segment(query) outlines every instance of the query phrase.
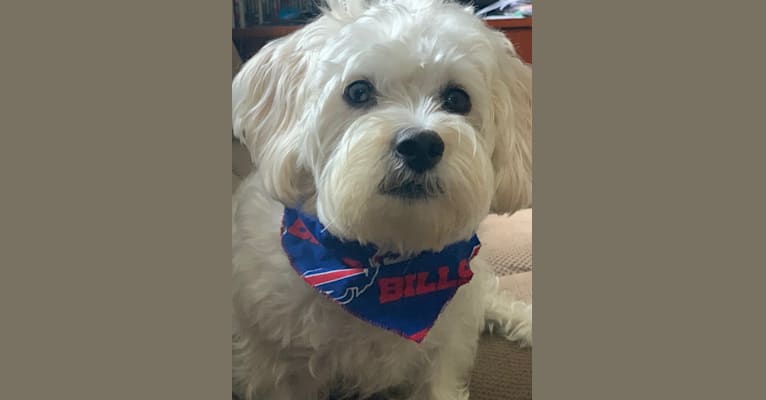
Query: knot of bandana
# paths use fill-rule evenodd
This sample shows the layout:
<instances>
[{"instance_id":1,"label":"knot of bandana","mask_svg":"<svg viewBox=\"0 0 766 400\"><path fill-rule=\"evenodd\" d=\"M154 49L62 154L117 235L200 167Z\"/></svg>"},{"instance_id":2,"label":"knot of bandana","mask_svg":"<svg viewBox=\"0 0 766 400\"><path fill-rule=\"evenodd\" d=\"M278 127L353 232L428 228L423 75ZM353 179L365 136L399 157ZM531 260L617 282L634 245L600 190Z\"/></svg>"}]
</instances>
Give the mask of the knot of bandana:
<instances>
[{"instance_id":1,"label":"knot of bandana","mask_svg":"<svg viewBox=\"0 0 766 400\"><path fill-rule=\"evenodd\" d=\"M469 261L478 254L480 243L476 234L468 240L454 243L437 252L427 251L405 259L394 253L381 253L374 245L363 245L357 242L345 242L329 234L317 218L302 213L295 209L285 208L281 236L282 245L295 271L311 286L332 300L355 317L419 343L423 340L445 306L452 298L460 286L470 281L473 275Z\"/></svg>"}]
</instances>

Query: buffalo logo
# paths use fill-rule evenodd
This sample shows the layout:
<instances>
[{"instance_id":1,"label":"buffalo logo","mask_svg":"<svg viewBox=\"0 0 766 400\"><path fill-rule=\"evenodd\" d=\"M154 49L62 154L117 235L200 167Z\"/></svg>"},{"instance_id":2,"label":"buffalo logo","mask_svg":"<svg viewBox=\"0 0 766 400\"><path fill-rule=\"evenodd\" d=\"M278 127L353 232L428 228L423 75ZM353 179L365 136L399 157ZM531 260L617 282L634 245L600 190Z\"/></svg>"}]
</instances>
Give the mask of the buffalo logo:
<instances>
[{"instance_id":1,"label":"buffalo logo","mask_svg":"<svg viewBox=\"0 0 766 400\"><path fill-rule=\"evenodd\" d=\"M341 261L350 268L336 269L329 271L318 269L306 271L303 275L304 280L340 304L347 304L360 296L373 285L377 277L379 271L378 267L364 268L361 263L355 260L345 258Z\"/></svg>"}]
</instances>

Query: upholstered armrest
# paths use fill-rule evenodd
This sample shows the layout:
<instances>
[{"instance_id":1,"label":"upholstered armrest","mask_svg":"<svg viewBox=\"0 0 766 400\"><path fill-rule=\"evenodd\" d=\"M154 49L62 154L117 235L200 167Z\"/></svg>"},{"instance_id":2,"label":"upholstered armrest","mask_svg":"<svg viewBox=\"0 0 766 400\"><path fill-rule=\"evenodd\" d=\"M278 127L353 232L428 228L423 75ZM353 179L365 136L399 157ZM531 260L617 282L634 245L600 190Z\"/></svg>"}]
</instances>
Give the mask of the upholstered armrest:
<instances>
[{"instance_id":1,"label":"upholstered armrest","mask_svg":"<svg viewBox=\"0 0 766 400\"><path fill-rule=\"evenodd\" d=\"M478 234L482 242L481 256L490 262L500 277L501 288L507 290L520 300L532 303L532 209L519 211L511 216L490 215L481 225ZM532 399L532 351L528 348L522 349L516 343L512 343L502 338L485 335L480 342L470 386L470 400L487 400Z\"/></svg>"}]
</instances>

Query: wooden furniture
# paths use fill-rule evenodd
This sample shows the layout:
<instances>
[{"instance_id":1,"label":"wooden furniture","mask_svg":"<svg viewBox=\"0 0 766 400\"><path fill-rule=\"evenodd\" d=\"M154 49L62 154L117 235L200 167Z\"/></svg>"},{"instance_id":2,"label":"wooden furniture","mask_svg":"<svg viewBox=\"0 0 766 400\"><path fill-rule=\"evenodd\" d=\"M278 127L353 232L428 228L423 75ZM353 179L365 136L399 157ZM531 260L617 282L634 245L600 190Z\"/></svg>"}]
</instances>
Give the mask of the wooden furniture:
<instances>
[{"instance_id":1,"label":"wooden furniture","mask_svg":"<svg viewBox=\"0 0 766 400\"><path fill-rule=\"evenodd\" d=\"M491 20L487 21L490 26L503 32L514 45L521 58L528 63L532 65L532 17L521 19L513 19Z\"/></svg>"},{"instance_id":2,"label":"wooden furniture","mask_svg":"<svg viewBox=\"0 0 766 400\"><path fill-rule=\"evenodd\" d=\"M288 34L300 29L303 25L266 25L240 29L232 29L232 38L243 59L248 59L254 54L265 44L269 41ZM511 40L522 59L531 64L532 62L532 18L526 18L522 19L507 19L487 20L488 25L503 32Z\"/></svg>"}]
</instances>

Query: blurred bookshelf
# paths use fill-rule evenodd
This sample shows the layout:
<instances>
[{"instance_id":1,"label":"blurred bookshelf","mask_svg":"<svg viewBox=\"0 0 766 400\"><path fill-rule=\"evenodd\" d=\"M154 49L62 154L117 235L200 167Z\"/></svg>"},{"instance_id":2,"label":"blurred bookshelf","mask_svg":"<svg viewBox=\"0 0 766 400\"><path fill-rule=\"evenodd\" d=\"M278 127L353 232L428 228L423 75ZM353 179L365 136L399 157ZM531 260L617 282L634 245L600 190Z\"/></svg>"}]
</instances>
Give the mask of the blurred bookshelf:
<instances>
[{"instance_id":1,"label":"blurred bookshelf","mask_svg":"<svg viewBox=\"0 0 766 400\"><path fill-rule=\"evenodd\" d=\"M319 14L318 0L232 0L233 4L232 13L232 29L244 29L261 25L296 24L304 24Z\"/></svg>"},{"instance_id":2,"label":"blurred bookshelf","mask_svg":"<svg viewBox=\"0 0 766 400\"><path fill-rule=\"evenodd\" d=\"M232 39L243 59L248 59L269 41L289 34L299 29L319 15L318 0L233 0L232 17ZM511 40L520 56L528 63L532 63L532 17L520 18L504 18L500 16L494 16L484 20L488 25L503 32Z\"/></svg>"}]
</instances>

